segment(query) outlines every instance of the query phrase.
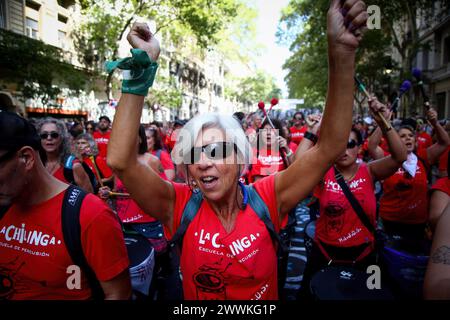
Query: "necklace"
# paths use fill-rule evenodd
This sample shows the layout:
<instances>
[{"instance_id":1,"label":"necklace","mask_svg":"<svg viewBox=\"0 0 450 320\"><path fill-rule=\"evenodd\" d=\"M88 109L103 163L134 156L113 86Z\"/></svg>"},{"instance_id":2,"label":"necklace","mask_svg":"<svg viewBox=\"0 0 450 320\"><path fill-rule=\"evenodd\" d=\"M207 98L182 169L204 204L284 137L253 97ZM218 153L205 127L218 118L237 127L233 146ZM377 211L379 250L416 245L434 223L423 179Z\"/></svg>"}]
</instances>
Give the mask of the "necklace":
<instances>
[{"instance_id":1,"label":"necklace","mask_svg":"<svg viewBox=\"0 0 450 320\"><path fill-rule=\"evenodd\" d=\"M58 163L60 162L52 162L54 163L47 162L46 164L46 168L49 173L52 174L56 171L60 164Z\"/></svg>"}]
</instances>

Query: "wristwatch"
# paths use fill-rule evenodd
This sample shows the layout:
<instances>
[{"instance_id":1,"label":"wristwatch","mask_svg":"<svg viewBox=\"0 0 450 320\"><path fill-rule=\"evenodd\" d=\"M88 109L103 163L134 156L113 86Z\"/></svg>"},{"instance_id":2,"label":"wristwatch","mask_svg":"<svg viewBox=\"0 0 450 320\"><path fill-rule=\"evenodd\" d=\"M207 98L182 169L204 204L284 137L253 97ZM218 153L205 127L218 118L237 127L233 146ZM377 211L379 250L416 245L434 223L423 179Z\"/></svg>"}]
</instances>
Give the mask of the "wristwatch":
<instances>
[{"instance_id":1,"label":"wristwatch","mask_svg":"<svg viewBox=\"0 0 450 320\"><path fill-rule=\"evenodd\" d=\"M307 131L307 132L304 133L304 138L305 138L313 142L314 143L316 143L318 139L318 136L312 133Z\"/></svg>"}]
</instances>

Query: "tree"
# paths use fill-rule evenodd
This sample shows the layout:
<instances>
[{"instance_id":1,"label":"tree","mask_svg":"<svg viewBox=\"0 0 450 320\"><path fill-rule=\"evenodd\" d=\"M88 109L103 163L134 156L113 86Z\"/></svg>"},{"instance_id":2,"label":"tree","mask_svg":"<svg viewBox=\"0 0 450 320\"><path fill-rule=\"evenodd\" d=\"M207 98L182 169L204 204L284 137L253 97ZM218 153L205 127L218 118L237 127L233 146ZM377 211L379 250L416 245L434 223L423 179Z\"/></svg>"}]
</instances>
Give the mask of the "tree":
<instances>
[{"instance_id":1,"label":"tree","mask_svg":"<svg viewBox=\"0 0 450 320\"><path fill-rule=\"evenodd\" d=\"M256 103L261 100L265 101L269 101L273 97L281 97L281 90L276 85L275 78L262 71L258 71L254 76L237 79L237 84L235 88L228 88L225 92L225 96L233 100L233 99L242 103L245 105L251 105Z\"/></svg>"},{"instance_id":2,"label":"tree","mask_svg":"<svg viewBox=\"0 0 450 320\"><path fill-rule=\"evenodd\" d=\"M82 61L87 66L94 67L97 72L101 73L104 61L118 59L119 42L137 17L155 20L157 27L156 33L162 30L166 30L166 34L171 36L171 41L176 42L182 38L184 34L188 33L196 38L198 45L203 48L218 41L217 34L236 14L237 4L236 0L156 0L152 1L140 0L134 0L125 2L113 0L85 0L81 2L82 8L82 14L85 20L74 33L75 45ZM105 93L109 99L111 95L111 85L113 74L109 72L105 79L106 84Z\"/></svg>"},{"instance_id":3,"label":"tree","mask_svg":"<svg viewBox=\"0 0 450 320\"><path fill-rule=\"evenodd\" d=\"M171 109L177 109L181 106L182 102L182 94L181 90L176 87L174 83L174 79L158 75L158 80L155 85L149 93L146 99L146 101L153 112L154 113L162 107L165 107Z\"/></svg>"},{"instance_id":4,"label":"tree","mask_svg":"<svg viewBox=\"0 0 450 320\"><path fill-rule=\"evenodd\" d=\"M400 82L410 75L413 60L418 52L424 45L420 41L418 33L420 26L417 25L417 13L421 12L425 17L425 21L431 16L430 8L434 5L432 0L374 0L366 1L367 5L377 5L381 8L382 18L382 30L368 30L359 48L357 56L357 73L372 90L376 91L386 79L384 72L388 65L390 69L398 69ZM288 72L286 79L291 97L303 97L307 105L318 101L323 102L325 98L327 82L326 18L329 2L328 0L291 0L288 6L284 9L278 31L278 38L280 42L290 43L293 54L284 65ZM392 45L397 49L401 57L401 65L397 67L394 61L390 58Z\"/></svg>"},{"instance_id":5,"label":"tree","mask_svg":"<svg viewBox=\"0 0 450 320\"><path fill-rule=\"evenodd\" d=\"M78 95L85 85L87 78L87 74L82 70L77 69L70 64L65 62L64 57L64 52L59 48L45 44L41 41L35 40L0 28L0 53L2 57L0 61L0 67L2 78L17 84L18 90L21 91L24 99L33 98L40 98L43 105L47 106L50 100L55 99L61 91L55 84L57 83L65 86L70 89L72 94Z\"/></svg>"}]
</instances>

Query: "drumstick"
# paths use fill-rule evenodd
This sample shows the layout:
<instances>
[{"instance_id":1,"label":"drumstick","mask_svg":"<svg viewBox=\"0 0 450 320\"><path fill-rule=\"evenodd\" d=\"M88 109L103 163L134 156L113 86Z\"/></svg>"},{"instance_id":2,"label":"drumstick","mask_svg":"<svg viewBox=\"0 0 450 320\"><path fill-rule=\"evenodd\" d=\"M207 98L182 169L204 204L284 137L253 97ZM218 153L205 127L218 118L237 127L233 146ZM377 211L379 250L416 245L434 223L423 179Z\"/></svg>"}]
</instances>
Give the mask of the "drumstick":
<instances>
[{"instance_id":1,"label":"drumstick","mask_svg":"<svg viewBox=\"0 0 450 320\"><path fill-rule=\"evenodd\" d=\"M125 197L130 197L130 194L128 193L122 193L109 191L109 196Z\"/></svg>"},{"instance_id":2,"label":"drumstick","mask_svg":"<svg viewBox=\"0 0 450 320\"><path fill-rule=\"evenodd\" d=\"M96 165L95 161L94 156L90 156L90 158L93 164L95 170L98 177L99 182L101 187L104 187L101 177L98 167Z\"/></svg>"},{"instance_id":3,"label":"drumstick","mask_svg":"<svg viewBox=\"0 0 450 320\"><path fill-rule=\"evenodd\" d=\"M356 82L358 87L363 94L370 100L371 97L370 96L362 82L355 76L354 78ZM378 111L376 112L379 117L380 117L384 124L386 128L389 128L390 126L389 124L382 114Z\"/></svg>"}]
</instances>

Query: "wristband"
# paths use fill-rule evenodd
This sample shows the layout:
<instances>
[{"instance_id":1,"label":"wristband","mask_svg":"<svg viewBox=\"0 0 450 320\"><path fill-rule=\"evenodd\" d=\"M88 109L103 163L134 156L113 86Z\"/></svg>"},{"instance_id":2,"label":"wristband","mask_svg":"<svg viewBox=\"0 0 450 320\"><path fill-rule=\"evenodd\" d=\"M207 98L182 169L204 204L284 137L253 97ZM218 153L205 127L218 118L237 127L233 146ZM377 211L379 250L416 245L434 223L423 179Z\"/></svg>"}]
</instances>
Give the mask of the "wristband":
<instances>
[{"instance_id":1,"label":"wristband","mask_svg":"<svg viewBox=\"0 0 450 320\"><path fill-rule=\"evenodd\" d=\"M293 155L293 151L290 149L289 148L289 152L286 153L286 157L289 157Z\"/></svg>"},{"instance_id":2,"label":"wristband","mask_svg":"<svg viewBox=\"0 0 450 320\"><path fill-rule=\"evenodd\" d=\"M314 143L316 143L318 139L318 136L312 133L307 131L307 132L304 133L304 138L305 138L313 142Z\"/></svg>"},{"instance_id":3,"label":"wristband","mask_svg":"<svg viewBox=\"0 0 450 320\"><path fill-rule=\"evenodd\" d=\"M158 64L150 59L148 55L144 50L138 49L131 49L132 57L121 59L114 61L109 61L105 63L105 67L108 73L112 72L117 68L123 70L122 93L127 93L144 96L148 95L148 90L153 84L158 66Z\"/></svg>"}]
</instances>

